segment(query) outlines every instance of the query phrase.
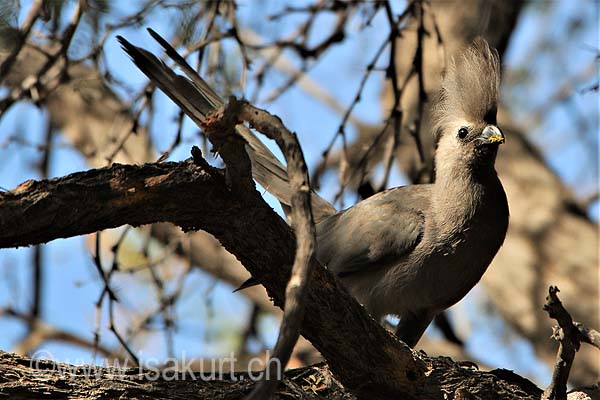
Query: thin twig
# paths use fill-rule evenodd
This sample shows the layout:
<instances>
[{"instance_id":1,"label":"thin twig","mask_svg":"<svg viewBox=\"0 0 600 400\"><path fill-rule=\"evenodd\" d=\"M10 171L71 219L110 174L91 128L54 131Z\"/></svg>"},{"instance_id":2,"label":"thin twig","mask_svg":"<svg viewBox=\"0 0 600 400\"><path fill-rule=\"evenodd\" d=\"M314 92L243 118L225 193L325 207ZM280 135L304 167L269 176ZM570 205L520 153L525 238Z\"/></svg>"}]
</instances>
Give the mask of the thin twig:
<instances>
[{"instance_id":1,"label":"thin twig","mask_svg":"<svg viewBox=\"0 0 600 400\"><path fill-rule=\"evenodd\" d=\"M268 365L272 363L279 364L279 368L267 368L263 379L248 396L248 400L269 399L276 387L282 372L290 358L295 344L299 336L299 332L304 315L304 304L310 276L314 266L315 230L310 198L311 194L308 172L301 148L296 136L285 127L279 118L253 106L246 102L231 98L225 108L218 110L208 117L204 124L211 140L219 142L223 141L223 134L218 131L231 132L233 127L229 125L238 121L246 121L258 131L276 142L286 158L288 175L293 194L291 201L293 227L296 237L296 250L290 278L286 287L284 313L277 342Z\"/></svg>"},{"instance_id":2,"label":"thin twig","mask_svg":"<svg viewBox=\"0 0 600 400\"><path fill-rule=\"evenodd\" d=\"M133 360L136 365L139 365L139 360L125 340L116 329L114 314L114 303L119 301L110 286L110 279L115 270L116 270L114 261L112 267L108 274L104 272L102 265L101 254L101 235L99 231L96 235L95 246L95 253L93 259L98 273L102 279L104 286L102 291L95 305L96 307L96 327L94 335L94 341L95 349L99 344L100 337L99 333L100 329L101 313L102 302L106 295L108 295L109 321L109 329L115 336L123 348ZM120 238L124 238L124 233Z\"/></svg>"},{"instance_id":3,"label":"thin twig","mask_svg":"<svg viewBox=\"0 0 600 400\"><path fill-rule=\"evenodd\" d=\"M31 308L31 317L29 327L30 331L33 331L35 327L35 323L40 319L41 314L43 291L43 276L44 268L43 264L44 260L43 255L43 245L36 245L34 249L33 271L32 278L32 282L33 300ZM49 175L49 168L51 152L52 148L51 144L54 131L52 124L48 118L46 129L44 149L41 161L39 166L41 178L46 179Z\"/></svg>"},{"instance_id":4,"label":"thin twig","mask_svg":"<svg viewBox=\"0 0 600 400\"><path fill-rule=\"evenodd\" d=\"M304 300L307 290L310 277L314 266L313 255L315 248L316 236L311 204L311 192L308 171L300 145L296 136L286 128L278 117L272 115L265 111L244 103L240 115L241 120L249 122L253 127L271 139L275 140L286 158L288 175L292 191L292 216L293 226L296 237L296 251L290 279L286 287L284 313L277 342L274 349L272 360L279 360L282 370L288 362L299 336L299 332L304 314ZM276 387L277 381L273 375L277 373L280 380L282 372L268 367L269 375L256 386L248 399L268 399Z\"/></svg>"},{"instance_id":5,"label":"thin twig","mask_svg":"<svg viewBox=\"0 0 600 400\"><path fill-rule=\"evenodd\" d=\"M6 308L0 308L0 316L5 316L15 318L35 327L34 331L30 333L27 337L14 347L13 351L19 354L24 354L31 353L43 343L47 341L57 341L85 348L94 348L95 344L88 339L58 328L47 323L41 319L32 317L29 313L23 313L13 308L10 307ZM96 349L107 357L119 358L117 352L101 346ZM36 322L31 320L36 318Z\"/></svg>"},{"instance_id":6,"label":"thin twig","mask_svg":"<svg viewBox=\"0 0 600 400\"><path fill-rule=\"evenodd\" d=\"M17 40L9 54L0 65L0 82L1 84L17 58L17 57L25 43L33 25L40 15L43 7L43 0L35 0L32 5L16 36Z\"/></svg>"}]
</instances>

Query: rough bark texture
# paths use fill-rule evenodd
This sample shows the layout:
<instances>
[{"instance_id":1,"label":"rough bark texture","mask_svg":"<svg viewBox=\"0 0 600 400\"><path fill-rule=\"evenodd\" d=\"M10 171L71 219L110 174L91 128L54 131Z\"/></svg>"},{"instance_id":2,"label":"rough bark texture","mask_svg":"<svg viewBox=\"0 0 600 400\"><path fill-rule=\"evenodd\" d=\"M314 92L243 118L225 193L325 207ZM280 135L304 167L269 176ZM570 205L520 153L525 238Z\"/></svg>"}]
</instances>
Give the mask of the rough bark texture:
<instances>
[{"instance_id":1,"label":"rough bark texture","mask_svg":"<svg viewBox=\"0 0 600 400\"><path fill-rule=\"evenodd\" d=\"M0 352L0 393L15 399L83 399L87 400L106 399L223 399L241 399L252 390L254 383L245 373L226 373L218 377L207 372L185 372L163 371L162 379L157 379L157 370L147 370L136 368L117 369L94 366L76 366L45 360L31 359L13 354ZM481 373L466 369L458 370L454 381L445 386L447 397L442 394L437 399L491 399L502 398L518 400L527 399L538 399L542 392L531 383L506 370L496 370L489 373ZM331 375L327 367L324 364L287 371L272 400L287 399L305 399L352 400L360 398L339 384ZM596 399L600 394L600 386L595 386L571 391L568 400L583 400ZM440 358L437 365L450 365L449 360ZM490 388L497 390L497 395L489 392ZM424 394L423 398L433 398ZM459 385L460 378L465 380Z\"/></svg>"},{"instance_id":2,"label":"rough bark texture","mask_svg":"<svg viewBox=\"0 0 600 400\"><path fill-rule=\"evenodd\" d=\"M249 394L255 383L242 373L226 373L218 379L210 379L210 374L176 373L172 371L165 375L165 379L153 379L157 371L141 370L136 368L119 370L90 366L76 366L58 363L47 360L32 360L12 354L0 352L0 393L14 399L84 399L88 400L97 399L171 399L175 400L204 399L240 399ZM288 371L282 384L274 395L273 400L288 399L292 396L299 399L356 399L342 387L331 376L326 369L305 368L307 369Z\"/></svg>"}]
</instances>

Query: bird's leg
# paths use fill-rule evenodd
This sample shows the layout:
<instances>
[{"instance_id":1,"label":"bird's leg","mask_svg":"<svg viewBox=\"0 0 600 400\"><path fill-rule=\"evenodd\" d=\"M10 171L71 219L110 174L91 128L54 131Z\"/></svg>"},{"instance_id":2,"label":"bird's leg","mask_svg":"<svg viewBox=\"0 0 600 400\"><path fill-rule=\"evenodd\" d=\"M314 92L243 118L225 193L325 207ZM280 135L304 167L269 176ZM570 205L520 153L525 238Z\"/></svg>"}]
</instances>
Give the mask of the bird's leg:
<instances>
[{"instance_id":1,"label":"bird's leg","mask_svg":"<svg viewBox=\"0 0 600 400\"><path fill-rule=\"evenodd\" d=\"M413 349L434 317L430 312L422 311L417 312L413 312L402 315L395 332L397 337Z\"/></svg>"}]
</instances>

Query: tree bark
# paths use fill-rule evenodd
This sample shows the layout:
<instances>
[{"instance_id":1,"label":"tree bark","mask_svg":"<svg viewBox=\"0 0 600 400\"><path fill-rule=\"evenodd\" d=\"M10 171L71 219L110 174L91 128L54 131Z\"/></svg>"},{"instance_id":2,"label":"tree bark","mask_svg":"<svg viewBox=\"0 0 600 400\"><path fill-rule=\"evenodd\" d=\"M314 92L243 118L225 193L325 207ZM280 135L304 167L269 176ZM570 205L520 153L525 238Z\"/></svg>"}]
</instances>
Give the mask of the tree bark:
<instances>
[{"instance_id":1,"label":"tree bark","mask_svg":"<svg viewBox=\"0 0 600 400\"><path fill-rule=\"evenodd\" d=\"M136 399L241 399L251 391L255 383L246 372L226 372L217 376L207 371L182 371L135 368L110 368L95 366L77 366L45 360L31 359L12 354L0 352L0 393L19 399ZM440 368L458 368L458 374L448 373L464 380L460 386L451 381L439 386L438 398L425 393L417 398L427 399L440 398L469 399L539 399L541 392L535 385L509 371L499 370L483 373L451 366L450 361L441 359L439 363ZM272 399L323 399L334 400L373 399L370 394L363 396L350 392L333 379L327 366L320 365L287 371ZM588 388L586 393L598 393L598 389Z\"/></svg>"}]
</instances>

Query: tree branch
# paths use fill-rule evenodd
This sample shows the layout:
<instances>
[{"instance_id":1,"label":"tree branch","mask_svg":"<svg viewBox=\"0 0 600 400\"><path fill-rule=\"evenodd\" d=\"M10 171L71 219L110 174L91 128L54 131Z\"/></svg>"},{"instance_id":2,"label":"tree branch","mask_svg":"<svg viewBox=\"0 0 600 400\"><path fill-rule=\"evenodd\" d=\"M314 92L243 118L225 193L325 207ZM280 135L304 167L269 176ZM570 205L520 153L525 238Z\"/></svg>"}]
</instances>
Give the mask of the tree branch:
<instances>
[{"instance_id":1,"label":"tree branch","mask_svg":"<svg viewBox=\"0 0 600 400\"><path fill-rule=\"evenodd\" d=\"M54 399L58 398L103 399L212 399L216 398L239 399L251 392L260 376L260 371L232 372L226 368L233 359L225 358L219 361L225 367L218 371L192 370L186 365L180 372L170 367L159 369L154 367L102 366L78 366L55 362L50 360L32 359L0 351L0 394L21 399ZM534 384L507 370L483 372L460 368L445 357L434 360L434 375L446 378L432 389L400 396L395 395L387 398L452 399L485 399L538 400L541 392ZM360 394L350 392L334 378L326 365L319 364L314 366L286 371L281 384L274 394L273 399L315 399L344 400L380 398L372 392ZM370 382L363 382L365 386L373 387Z\"/></svg>"},{"instance_id":2,"label":"tree branch","mask_svg":"<svg viewBox=\"0 0 600 400\"><path fill-rule=\"evenodd\" d=\"M313 257L316 245L316 236L315 227L311 205L311 190L309 182L308 171L300 145L296 136L286 128L278 117L272 115L265 111L254 107L246 102L239 102L239 119L248 122L259 131L276 142L285 156L292 194L291 208L292 224L296 239L296 250L290 278L286 286L284 313L277 342L274 349L273 360L280 360L282 367L287 364L298 339L305 308L305 297L307 293L309 280L316 263ZM276 384L273 375L266 379L254 390L249 399L269 399L274 390ZM233 99L229 102L234 104L238 101Z\"/></svg>"},{"instance_id":3,"label":"tree branch","mask_svg":"<svg viewBox=\"0 0 600 400\"><path fill-rule=\"evenodd\" d=\"M559 347L551 383L544 392L542 398L544 400L567 400L567 384L570 372L576 353L580 348L581 340L598 347L598 332L592 329L588 329L579 324L575 324L569 312L565 309L557 295L559 289L555 286L550 286L546 303L543 307L550 317L556 320L560 326L553 327L553 333L552 337L559 342Z\"/></svg>"},{"instance_id":4,"label":"tree branch","mask_svg":"<svg viewBox=\"0 0 600 400\"><path fill-rule=\"evenodd\" d=\"M202 191L206 205L212 205L210 212L225 214L227 210L217 206L219 198L224 206L232 200L218 178L218 172L207 171L196 168L192 162L179 163L147 164L142 166L120 165L73 174L57 179L36 181L28 180L10 192L0 193L0 248L34 245L56 239L75 236L120 226L126 223L135 226L162 221L169 221L191 228L194 224L195 214L202 213L190 205L203 206L196 202L182 208L182 202L200 200L195 191ZM207 201L212 195L215 203Z\"/></svg>"},{"instance_id":5,"label":"tree branch","mask_svg":"<svg viewBox=\"0 0 600 400\"><path fill-rule=\"evenodd\" d=\"M258 372L250 373L224 371L217 373L208 371L194 372L187 370L179 372L172 369L115 368L85 365L77 366L45 360L31 359L0 351L0 394L24 400L31 399L116 399L163 399L167 398L176 400L225 398L230 399L239 399L250 392L254 386ZM320 399L351 400L356 398L334 380L326 368L308 368L286 371L284 383L274 395L273 400L289 399L291 395L296 399Z\"/></svg>"}]
</instances>

